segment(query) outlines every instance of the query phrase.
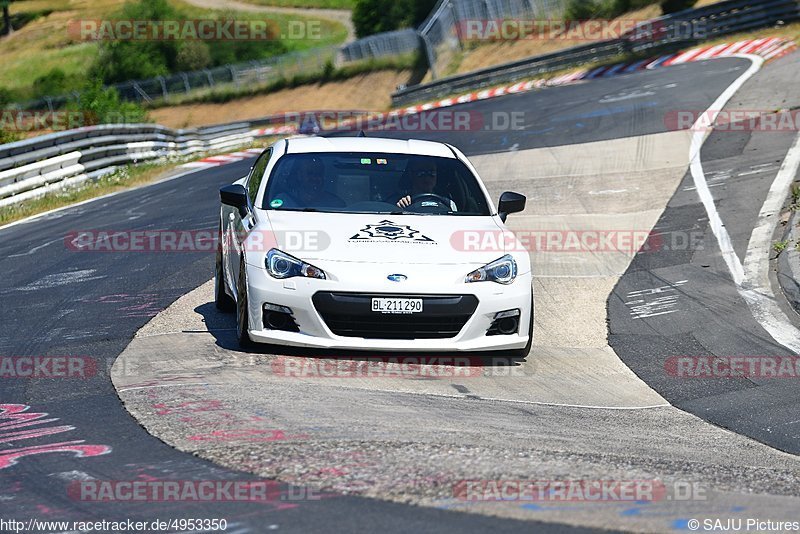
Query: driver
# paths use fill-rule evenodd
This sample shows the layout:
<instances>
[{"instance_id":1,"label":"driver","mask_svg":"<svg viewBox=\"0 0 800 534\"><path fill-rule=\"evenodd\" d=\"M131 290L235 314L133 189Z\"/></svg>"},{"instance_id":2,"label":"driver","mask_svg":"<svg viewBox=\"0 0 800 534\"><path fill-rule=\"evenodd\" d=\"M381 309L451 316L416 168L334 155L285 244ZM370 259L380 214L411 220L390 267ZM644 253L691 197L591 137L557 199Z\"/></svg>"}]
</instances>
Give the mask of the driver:
<instances>
[{"instance_id":1,"label":"driver","mask_svg":"<svg viewBox=\"0 0 800 534\"><path fill-rule=\"evenodd\" d=\"M443 197L433 192L437 184L437 168L435 162L425 159L413 159L409 164L409 171L411 179L411 189L409 193L401 197L397 203L398 207L405 208L414 203L414 198L420 195L433 195L447 202L443 203L453 211L458 211L455 202L448 198Z\"/></svg>"}]
</instances>

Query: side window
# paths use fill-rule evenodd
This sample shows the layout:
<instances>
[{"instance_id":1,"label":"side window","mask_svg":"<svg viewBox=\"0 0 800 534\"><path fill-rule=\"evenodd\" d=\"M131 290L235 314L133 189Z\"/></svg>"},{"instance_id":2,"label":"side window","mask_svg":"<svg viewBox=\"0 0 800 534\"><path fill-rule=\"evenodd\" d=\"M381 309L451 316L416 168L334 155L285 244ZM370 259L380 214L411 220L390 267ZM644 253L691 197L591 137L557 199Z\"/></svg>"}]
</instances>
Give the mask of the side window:
<instances>
[{"instance_id":1,"label":"side window","mask_svg":"<svg viewBox=\"0 0 800 534\"><path fill-rule=\"evenodd\" d=\"M248 194L251 203L255 205L256 196L263 179L268 164L271 156L272 150L268 149L266 153L262 154L258 159L255 164L247 184Z\"/></svg>"}]
</instances>

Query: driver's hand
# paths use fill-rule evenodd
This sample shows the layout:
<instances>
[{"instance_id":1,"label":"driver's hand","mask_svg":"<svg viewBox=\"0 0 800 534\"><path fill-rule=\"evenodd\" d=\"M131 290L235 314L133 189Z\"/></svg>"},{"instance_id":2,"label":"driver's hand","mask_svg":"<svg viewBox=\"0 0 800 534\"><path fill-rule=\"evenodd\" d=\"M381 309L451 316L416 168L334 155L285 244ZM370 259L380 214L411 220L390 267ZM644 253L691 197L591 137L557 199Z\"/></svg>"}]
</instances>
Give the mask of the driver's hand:
<instances>
[{"instance_id":1,"label":"driver's hand","mask_svg":"<svg viewBox=\"0 0 800 534\"><path fill-rule=\"evenodd\" d=\"M406 197L402 197L397 203L397 206L403 208L407 207L412 204L411 197L412 196L404 196Z\"/></svg>"}]
</instances>

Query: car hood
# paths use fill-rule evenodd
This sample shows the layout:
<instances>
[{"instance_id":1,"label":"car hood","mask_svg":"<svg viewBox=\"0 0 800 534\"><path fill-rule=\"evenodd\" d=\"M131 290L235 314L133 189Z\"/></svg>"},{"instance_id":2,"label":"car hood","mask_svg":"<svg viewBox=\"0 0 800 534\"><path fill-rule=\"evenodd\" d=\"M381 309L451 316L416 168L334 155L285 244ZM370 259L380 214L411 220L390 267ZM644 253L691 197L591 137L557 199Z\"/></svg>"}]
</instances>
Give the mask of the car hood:
<instances>
[{"instance_id":1,"label":"car hood","mask_svg":"<svg viewBox=\"0 0 800 534\"><path fill-rule=\"evenodd\" d=\"M488 216L443 216L316 213L315 212L262 211L262 220L267 222L263 230L270 233L270 240L280 249L305 261L350 262L385 264L472 265L481 266L506 254L507 241L505 237L514 235L500 225L499 218Z\"/></svg>"}]
</instances>

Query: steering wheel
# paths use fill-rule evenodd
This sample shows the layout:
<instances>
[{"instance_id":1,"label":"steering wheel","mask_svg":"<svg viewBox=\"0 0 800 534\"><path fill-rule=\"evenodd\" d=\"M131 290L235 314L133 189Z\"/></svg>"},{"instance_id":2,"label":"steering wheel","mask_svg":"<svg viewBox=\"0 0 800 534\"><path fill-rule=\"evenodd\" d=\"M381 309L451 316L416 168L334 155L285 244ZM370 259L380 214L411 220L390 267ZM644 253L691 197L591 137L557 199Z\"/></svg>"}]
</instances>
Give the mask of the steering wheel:
<instances>
[{"instance_id":1,"label":"steering wheel","mask_svg":"<svg viewBox=\"0 0 800 534\"><path fill-rule=\"evenodd\" d=\"M452 200L443 196L437 194L431 193L423 193L421 194L413 195L411 199L411 204L407 207L417 206L415 205L420 204L427 198L429 198L435 201L439 205L445 207L449 211L451 210Z\"/></svg>"}]
</instances>

